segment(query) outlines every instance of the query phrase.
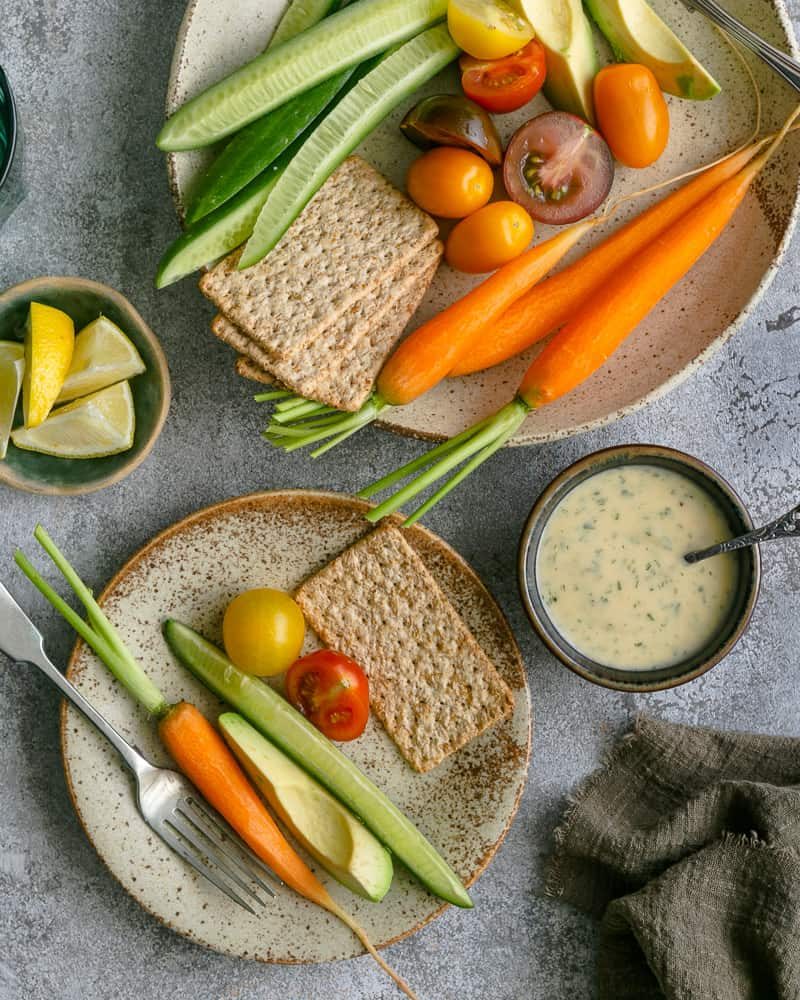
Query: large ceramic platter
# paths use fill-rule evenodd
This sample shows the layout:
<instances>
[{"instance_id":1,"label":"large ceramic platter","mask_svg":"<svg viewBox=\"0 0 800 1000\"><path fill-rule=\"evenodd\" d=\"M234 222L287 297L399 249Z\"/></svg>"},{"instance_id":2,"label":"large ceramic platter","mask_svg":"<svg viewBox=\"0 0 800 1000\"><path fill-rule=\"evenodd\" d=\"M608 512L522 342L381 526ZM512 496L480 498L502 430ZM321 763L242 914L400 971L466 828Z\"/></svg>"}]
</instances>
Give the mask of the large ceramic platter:
<instances>
[{"instance_id":1,"label":"large ceramic platter","mask_svg":"<svg viewBox=\"0 0 800 1000\"><path fill-rule=\"evenodd\" d=\"M260 494L226 502L188 517L157 537L127 563L107 587L100 601L143 666L172 702L187 698L213 718L223 707L171 655L161 634L161 622L169 616L188 623L216 642L220 639L222 614L231 597L247 588L270 585L290 590L369 530L365 503L329 493L287 491ZM74 709L66 705L62 719L62 749L69 789L85 831L113 875L151 914L190 939L231 955L273 962L323 961L357 955L361 946L338 921L286 889L257 918L249 914L200 877L150 833L136 811L131 781L116 753ZM407 813L468 884L475 880L492 858L512 822L525 781L530 753L531 710L520 653L503 615L476 575L450 547L429 531L415 526L406 534L515 693L514 714L425 776L412 771L379 724L371 720L362 738L342 748ZM411 934L441 912L441 902L426 892L398 863L391 891L379 905L359 899L320 871L335 899L357 917L375 942L388 943ZM169 765L152 723L91 653L78 645L70 663L69 676L115 726L157 764ZM486 920L478 908L470 919ZM311 636L306 648L318 645Z\"/></svg>"},{"instance_id":2,"label":"large ceramic platter","mask_svg":"<svg viewBox=\"0 0 800 1000\"><path fill-rule=\"evenodd\" d=\"M603 369L567 397L529 417L512 444L551 440L606 424L669 390L696 369L737 330L768 285L781 259L794 222L800 169L800 141L795 135L784 146L719 241L690 274L640 326ZM709 68L722 86L722 93L709 102L695 102L669 97L671 132L668 150L656 165L642 172L618 168L612 197L643 188L717 158L749 135L754 123L754 99L751 85L728 45L702 15L689 13L679 0L654 0L654 6ZM221 4L216 0L191 0L178 39L167 97L167 113L262 50L285 6L285 0L240 0L235 4ZM410 406L388 413L383 423L393 429L429 439L450 436L509 401L534 352L486 372L446 382ZM418 153L397 130L402 115L424 94L458 91L457 72L451 67L401 106L364 142L359 152L401 188L408 165ZM781 49L799 54L783 0L727 0L726 8ZM765 129L776 129L794 105L796 94L760 63L749 57L763 98ZM409 329L465 291L473 281L443 265ZM168 170L179 211L205 156L201 153L171 155ZM524 120L549 107L541 96L527 109L498 119L504 142ZM594 32L602 60L609 56L604 41ZM539 227L539 238L548 235L547 227ZM633 207L616 216L623 221Z\"/></svg>"}]
</instances>

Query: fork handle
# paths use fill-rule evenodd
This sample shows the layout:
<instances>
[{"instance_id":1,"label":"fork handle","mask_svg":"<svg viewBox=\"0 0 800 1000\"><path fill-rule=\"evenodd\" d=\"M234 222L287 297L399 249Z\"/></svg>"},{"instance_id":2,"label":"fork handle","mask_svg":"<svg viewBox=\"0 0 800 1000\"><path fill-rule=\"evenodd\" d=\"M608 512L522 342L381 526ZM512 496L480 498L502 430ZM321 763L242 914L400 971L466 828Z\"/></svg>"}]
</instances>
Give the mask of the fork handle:
<instances>
[{"instance_id":1,"label":"fork handle","mask_svg":"<svg viewBox=\"0 0 800 1000\"><path fill-rule=\"evenodd\" d=\"M76 687L56 668L42 650L36 656L25 661L31 663L39 669L61 692L108 740L115 748L131 771L139 778L149 771L153 770L153 766L132 746L120 734L94 707Z\"/></svg>"},{"instance_id":2,"label":"fork handle","mask_svg":"<svg viewBox=\"0 0 800 1000\"><path fill-rule=\"evenodd\" d=\"M727 11L714 0L685 0L687 6L691 9L701 12L761 58L771 69L797 90L800 91L800 63L768 43Z\"/></svg>"}]
</instances>

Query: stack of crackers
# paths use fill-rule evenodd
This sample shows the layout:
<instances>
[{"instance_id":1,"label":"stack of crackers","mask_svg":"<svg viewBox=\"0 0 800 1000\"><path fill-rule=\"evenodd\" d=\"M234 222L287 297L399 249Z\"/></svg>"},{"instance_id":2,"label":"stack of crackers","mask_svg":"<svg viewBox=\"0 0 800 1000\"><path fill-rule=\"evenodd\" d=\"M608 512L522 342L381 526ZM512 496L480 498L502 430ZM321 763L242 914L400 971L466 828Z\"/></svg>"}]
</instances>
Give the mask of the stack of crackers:
<instances>
[{"instance_id":1,"label":"stack of crackers","mask_svg":"<svg viewBox=\"0 0 800 1000\"><path fill-rule=\"evenodd\" d=\"M426 773L513 711L514 695L424 563L397 527L386 525L375 529L301 585L295 596L308 623L328 646L350 656L366 671L369 681L371 707L409 764L417 771Z\"/></svg>"},{"instance_id":2,"label":"stack of crackers","mask_svg":"<svg viewBox=\"0 0 800 1000\"><path fill-rule=\"evenodd\" d=\"M349 157L330 177L270 254L252 268L237 270L240 251L235 251L208 271L199 282L202 293L220 310L212 323L213 333L240 353L235 366L241 375L265 383L275 382L300 395L346 411L357 411L369 396L378 373L420 303L443 256L436 223L361 158Z\"/></svg>"}]
</instances>

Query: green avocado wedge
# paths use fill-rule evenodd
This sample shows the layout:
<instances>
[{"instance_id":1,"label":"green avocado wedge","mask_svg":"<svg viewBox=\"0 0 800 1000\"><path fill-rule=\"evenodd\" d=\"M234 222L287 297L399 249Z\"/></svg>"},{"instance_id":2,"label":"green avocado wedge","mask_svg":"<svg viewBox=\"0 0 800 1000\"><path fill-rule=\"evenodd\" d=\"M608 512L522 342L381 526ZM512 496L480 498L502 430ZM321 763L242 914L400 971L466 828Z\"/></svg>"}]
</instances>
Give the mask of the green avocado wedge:
<instances>
[{"instance_id":1,"label":"green avocado wedge","mask_svg":"<svg viewBox=\"0 0 800 1000\"><path fill-rule=\"evenodd\" d=\"M522 10L545 49L546 71L544 94L555 109L570 112L594 124L594 112L592 90L594 78L599 68L591 27L580 0L520 0Z\"/></svg>"},{"instance_id":2,"label":"green avocado wedge","mask_svg":"<svg viewBox=\"0 0 800 1000\"><path fill-rule=\"evenodd\" d=\"M163 625L164 636L172 652L196 677L249 721L252 725L324 786L356 815L372 832L433 894L459 907L470 908L474 905L467 891L456 874L408 818L340 751L280 695L264 682L237 669L220 650L190 628L174 620L167 620Z\"/></svg>"},{"instance_id":3,"label":"green avocado wedge","mask_svg":"<svg viewBox=\"0 0 800 1000\"><path fill-rule=\"evenodd\" d=\"M721 89L719 85L650 6L645 0L586 0L587 9L612 48L618 61L643 64L651 69L662 90L678 97L694 100L706 100L714 97Z\"/></svg>"},{"instance_id":4,"label":"green avocado wedge","mask_svg":"<svg viewBox=\"0 0 800 1000\"><path fill-rule=\"evenodd\" d=\"M226 741L258 789L293 836L331 875L353 892L374 902L379 902L387 893L393 877L393 867L390 854L353 814L307 773L238 714L226 713L219 717L218 724Z\"/></svg>"},{"instance_id":5,"label":"green avocado wedge","mask_svg":"<svg viewBox=\"0 0 800 1000\"><path fill-rule=\"evenodd\" d=\"M358 0L281 44L274 46L183 105L166 121L157 138L157 146L166 151L180 151L207 146L243 127L262 115L336 74L415 35L444 18L448 0Z\"/></svg>"}]
</instances>

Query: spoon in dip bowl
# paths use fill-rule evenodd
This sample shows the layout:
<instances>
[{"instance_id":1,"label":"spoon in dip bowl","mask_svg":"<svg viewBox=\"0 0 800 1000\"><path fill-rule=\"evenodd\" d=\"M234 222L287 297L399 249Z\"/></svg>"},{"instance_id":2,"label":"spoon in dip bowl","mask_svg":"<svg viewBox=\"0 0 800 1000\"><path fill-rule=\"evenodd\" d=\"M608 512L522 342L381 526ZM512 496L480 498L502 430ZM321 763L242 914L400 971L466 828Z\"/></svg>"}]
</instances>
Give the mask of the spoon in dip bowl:
<instances>
[{"instance_id":1,"label":"spoon in dip bowl","mask_svg":"<svg viewBox=\"0 0 800 1000\"><path fill-rule=\"evenodd\" d=\"M800 537L800 504L778 518L762 527L703 549L685 554L684 558L687 563L692 564L720 554L727 553L762 542L785 537Z\"/></svg>"}]
</instances>

